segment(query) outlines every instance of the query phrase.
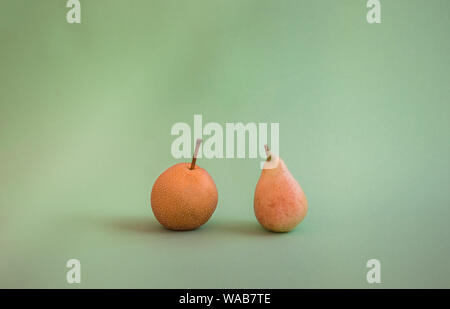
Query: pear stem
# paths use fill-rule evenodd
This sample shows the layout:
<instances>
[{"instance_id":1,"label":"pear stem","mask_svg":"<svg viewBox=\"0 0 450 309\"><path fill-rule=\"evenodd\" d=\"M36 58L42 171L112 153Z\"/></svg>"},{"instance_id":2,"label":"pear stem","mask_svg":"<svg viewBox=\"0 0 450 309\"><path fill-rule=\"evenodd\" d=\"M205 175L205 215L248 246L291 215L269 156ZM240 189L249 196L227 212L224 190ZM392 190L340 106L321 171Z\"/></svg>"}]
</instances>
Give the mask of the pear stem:
<instances>
[{"instance_id":1,"label":"pear stem","mask_svg":"<svg viewBox=\"0 0 450 309\"><path fill-rule=\"evenodd\" d=\"M193 156L192 162L191 163L190 170L193 170L195 167L197 157L200 145L201 145L202 141L202 139L197 139L196 141L196 145L195 150Z\"/></svg>"},{"instance_id":2,"label":"pear stem","mask_svg":"<svg viewBox=\"0 0 450 309\"><path fill-rule=\"evenodd\" d=\"M267 157L267 161L270 161L271 160L271 156L272 156L271 152L267 144L264 145Z\"/></svg>"}]
</instances>

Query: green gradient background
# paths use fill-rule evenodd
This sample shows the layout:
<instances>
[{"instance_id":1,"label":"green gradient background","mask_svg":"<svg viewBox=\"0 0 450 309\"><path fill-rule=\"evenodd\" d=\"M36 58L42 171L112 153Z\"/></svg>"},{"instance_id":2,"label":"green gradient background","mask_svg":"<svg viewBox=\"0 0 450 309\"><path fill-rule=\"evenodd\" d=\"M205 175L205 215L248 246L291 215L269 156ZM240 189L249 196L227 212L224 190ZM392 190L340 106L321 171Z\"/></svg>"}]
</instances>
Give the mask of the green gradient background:
<instances>
[{"instance_id":1,"label":"green gradient background","mask_svg":"<svg viewBox=\"0 0 450 309\"><path fill-rule=\"evenodd\" d=\"M0 288L114 288L118 287L141 288L409 288L433 287L450 288L449 104L450 94L450 1L382 1L382 25L369 25L366 21L366 1L234 0L82 1L82 24L66 24L66 1L0 0ZM293 233L278 235L262 231L253 214L253 191L259 175L259 159L199 160L199 164L210 172L219 190L219 205L211 220L201 229L191 232L171 232L160 228L149 208L149 191L158 174L177 161L170 156L171 126L180 121L192 124L194 112L203 115L204 122L280 122L280 154L309 197L310 211L306 220ZM79 258L82 265L82 285L67 285L65 262L70 258ZM382 262L382 285L367 285L365 263L372 257Z\"/></svg>"}]
</instances>

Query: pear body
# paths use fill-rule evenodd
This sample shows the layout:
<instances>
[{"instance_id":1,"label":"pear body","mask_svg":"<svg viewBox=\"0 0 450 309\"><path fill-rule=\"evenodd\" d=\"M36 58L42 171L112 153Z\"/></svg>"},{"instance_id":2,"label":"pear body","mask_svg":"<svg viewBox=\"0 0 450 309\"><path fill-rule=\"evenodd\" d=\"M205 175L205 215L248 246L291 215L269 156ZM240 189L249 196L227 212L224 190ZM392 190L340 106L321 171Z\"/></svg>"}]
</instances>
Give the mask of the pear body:
<instances>
[{"instance_id":1,"label":"pear body","mask_svg":"<svg viewBox=\"0 0 450 309\"><path fill-rule=\"evenodd\" d=\"M272 157L271 161L266 162L259 179L255 190L254 201L254 209L255 215L260 224L267 230L275 232L288 232L295 228L305 217L308 209L308 205L306 197L301 187L289 171L281 158L277 157ZM267 168L271 164L276 168Z\"/></svg>"},{"instance_id":2,"label":"pear body","mask_svg":"<svg viewBox=\"0 0 450 309\"><path fill-rule=\"evenodd\" d=\"M158 177L153 186L151 193L151 204L152 210L157 220L165 227L172 230L192 230L198 228L209 220L216 208L218 200L218 194L217 189L213 180L207 171L197 165L190 171L190 163L179 163L169 168Z\"/></svg>"}]
</instances>

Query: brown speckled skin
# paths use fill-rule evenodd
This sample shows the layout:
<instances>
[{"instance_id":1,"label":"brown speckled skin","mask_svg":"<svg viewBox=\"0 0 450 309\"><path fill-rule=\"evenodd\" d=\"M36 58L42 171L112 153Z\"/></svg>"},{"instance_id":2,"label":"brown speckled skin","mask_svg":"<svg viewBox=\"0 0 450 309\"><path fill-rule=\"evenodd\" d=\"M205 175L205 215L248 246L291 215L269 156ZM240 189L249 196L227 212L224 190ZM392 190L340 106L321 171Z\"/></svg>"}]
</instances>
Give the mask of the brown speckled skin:
<instances>
[{"instance_id":1,"label":"brown speckled skin","mask_svg":"<svg viewBox=\"0 0 450 309\"><path fill-rule=\"evenodd\" d=\"M293 177L282 160L279 158L273 158L279 160L276 168L272 169L263 169L255 190L254 201L254 209L256 217L260 224L269 231L278 232L287 232L293 229L305 218L308 208L306 196L298 183Z\"/></svg>"},{"instance_id":2,"label":"brown speckled skin","mask_svg":"<svg viewBox=\"0 0 450 309\"><path fill-rule=\"evenodd\" d=\"M151 206L156 219L165 227L172 230L192 230L198 228L209 220L215 210L218 200L218 193L214 182L210 175L203 169L197 165L193 170L189 169L191 163L179 163L169 168L158 177L153 186L151 194Z\"/></svg>"}]
</instances>

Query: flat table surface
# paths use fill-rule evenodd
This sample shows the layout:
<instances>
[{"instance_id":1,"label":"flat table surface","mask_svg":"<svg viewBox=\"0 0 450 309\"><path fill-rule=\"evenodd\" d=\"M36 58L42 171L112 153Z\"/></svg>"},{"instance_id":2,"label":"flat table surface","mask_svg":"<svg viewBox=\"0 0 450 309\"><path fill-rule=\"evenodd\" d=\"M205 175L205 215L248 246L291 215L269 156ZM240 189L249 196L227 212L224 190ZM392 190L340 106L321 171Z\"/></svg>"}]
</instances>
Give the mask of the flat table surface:
<instances>
[{"instance_id":1,"label":"flat table surface","mask_svg":"<svg viewBox=\"0 0 450 309\"><path fill-rule=\"evenodd\" d=\"M450 92L450 1L382 1L382 24L367 24L365 1L248 1L167 1L82 1L82 24L67 24L65 1L2 0L0 16L0 288L423 288L450 288L449 104ZM280 155L309 198L309 211L305 220L291 233L276 234L263 231L253 214L253 194L260 172L260 159L198 159L198 164L209 172L218 187L219 203L210 221L198 230L187 232L167 231L154 219L150 206L150 190L155 180L167 167L186 160L173 158L171 127L178 122L186 122L193 128L194 114L202 115L204 123L280 123ZM73 257L81 261L81 285L66 283L66 262ZM368 259L380 260L382 285L369 285L366 280Z\"/></svg>"}]
</instances>

